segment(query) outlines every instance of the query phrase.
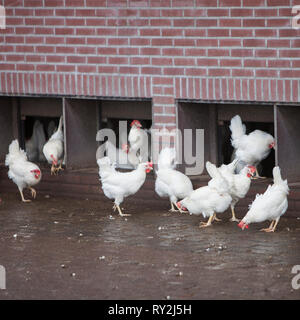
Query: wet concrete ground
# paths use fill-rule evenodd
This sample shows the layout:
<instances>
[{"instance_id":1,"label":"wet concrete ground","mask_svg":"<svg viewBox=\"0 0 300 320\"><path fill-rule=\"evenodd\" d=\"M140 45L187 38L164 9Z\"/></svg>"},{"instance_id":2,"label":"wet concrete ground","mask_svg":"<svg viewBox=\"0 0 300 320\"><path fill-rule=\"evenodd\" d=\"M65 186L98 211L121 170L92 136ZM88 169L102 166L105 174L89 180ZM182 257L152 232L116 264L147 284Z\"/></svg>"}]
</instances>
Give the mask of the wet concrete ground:
<instances>
[{"instance_id":1,"label":"wet concrete ground","mask_svg":"<svg viewBox=\"0 0 300 320\"><path fill-rule=\"evenodd\" d=\"M250 225L249 230L241 231L234 222L229 222L229 212L218 216L224 220L206 229L198 229L200 217L168 212L168 202L159 202L154 199L144 202L143 206L132 197L123 203L126 213L132 213L131 217L123 218L112 212L112 203L105 198L98 201L47 197L39 195L33 203L23 204L17 194L1 194L2 202L0 206L0 264L7 268L6 290L0 290L0 299L207 299L300 299L300 289L294 290L291 284L293 276L291 270L294 265L300 265L300 218L282 218L275 233L268 234L258 231L263 227L267 227L268 223ZM242 217L244 213L239 212L237 216Z\"/></svg>"}]
</instances>

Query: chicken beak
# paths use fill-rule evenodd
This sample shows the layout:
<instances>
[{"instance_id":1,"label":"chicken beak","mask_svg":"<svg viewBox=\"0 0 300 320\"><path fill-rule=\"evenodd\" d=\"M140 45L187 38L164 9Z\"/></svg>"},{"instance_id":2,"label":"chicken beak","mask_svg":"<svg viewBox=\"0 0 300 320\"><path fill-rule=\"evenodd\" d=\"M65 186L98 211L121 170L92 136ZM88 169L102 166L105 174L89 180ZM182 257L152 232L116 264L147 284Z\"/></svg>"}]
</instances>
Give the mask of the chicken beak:
<instances>
[{"instance_id":1,"label":"chicken beak","mask_svg":"<svg viewBox=\"0 0 300 320\"><path fill-rule=\"evenodd\" d=\"M245 223L242 221L238 224L238 228L239 227L243 230L246 228L247 229L250 227Z\"/></svg>"}]
</instances>

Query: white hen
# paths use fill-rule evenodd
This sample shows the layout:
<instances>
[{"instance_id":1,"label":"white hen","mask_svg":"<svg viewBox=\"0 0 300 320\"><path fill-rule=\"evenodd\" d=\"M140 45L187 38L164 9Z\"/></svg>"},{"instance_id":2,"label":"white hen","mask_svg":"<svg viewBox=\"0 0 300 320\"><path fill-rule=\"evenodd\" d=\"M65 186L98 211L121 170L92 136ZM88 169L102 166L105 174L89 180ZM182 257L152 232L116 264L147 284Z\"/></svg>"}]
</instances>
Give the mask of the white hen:
<instances>
[{"instance_id":1,"label":"white hen","mask_svg":"<svg viewBox=\"0 0 300 320\"><path fill-rule=\"evenodd\" d=\"M231 206L232 218L229 220L239 222L235 215L235 211L234 209L239 200L245 197L249 190L251 182L251 178L252 178L256 170L254 166L247 166L242 169L238 174L234 174L235 167L238 161L237 159L227 165L224 164L220 167L218 169L227 182L229 187L229 192L232 198Z\"/></svg>"},{"instance_id":2,"label":"white hen","mask_svg":"<svg viewBox=\"0 0 300 320\"><path fill-rule=\"evenodd\" d=\"M249 210L238 226L243 230L248 227L249 223L255 223L262 222L268 220L272 221L269 228L261 229L261 231L270 232L274 232L279 221L281 216L285 213L288 207L288 203L287 196L289 193L289 189L287 180L282 180L279 166L273 167L273 186L269 185L267 189L264 194L257 194L255 199L249 207Z\"/></svg>"},{"instance_id":3,"label":"white hen","mask_svg":"<svg viewBox=\"0 0 300 320\"><path fill-rule=\"evenodd\" d=\"M18 187L23 202L30 202L31 200L24 200L23 189L27 188L31 190L32 197L35 198L36 196L36 191L31 187L40 182L41 178L41 171L39 167L35 164L28 161L26 153L22 150L19 146L18 140L13 140L9 147L9 152L6 156L5 165L9 167L8 176Z\"/></svg>"},{"instance_id":4,"label":"white hen","mask_svg":"<svg viewBox=\"0 0 300 320\"><path fill-rule=\"evenodd\" d=\"M38 119L34 123L33 128L33 132L31 138L26 141L25 146L26 153L29 161L43 161L46 159L45 158L42 151L44 145L46 141L45 133L44 132L44 128L42 124Z\"/></svg>"},{"instance_id":5,"label":"white hen","mask_svg":"<svg viewBox=\"0 0 300 320\"><path fill-rule=\"evenodd\" d=\"M200 222L200 227L209 227L214 220L218 220L216 217L216 213L221 213L228 209L232 201L232 199L229 193L229 187L226 181L216 167L216 166L207 161L206 168L209 174L213 178L209 181L208 186L201 187L195 190L187 197L176 204L183 210L188 210L192 214L199 215L202 213L203 217L209 217L207 223Z\"/></svg>"},{"instance_id":6,"label":"white hen","mask_svg":"<svg viewBox=\"0 0 300 320\"><path fill-rule=\"evenodd\" d=\"M273 136L265 132L260 130L256 130L246 135L246 127L242 123L242 121L239 115L237 115L231 119L230 129L231 131L231 141L232 145L235 149L235 156L243 167L246 165L252 165L256 167L258 164L268 156L271 150L275 145L275 141ZM256 171L257 177L259 177L257 170Z\"/></svg>"},{"instance_id":7,"label":"white hen","mask_svg":"<svg viewBox=\"0 0 300 320\"><path fill-rule=\"evenodd\" d=\"M49 164L52 164L51 169L51 176L52 174L56 174L60 171L58 170L63 170L62 168L64 149L64 137L62 128L63 126L63 118L61 115L58 128L56 132L54 132L48 141L44 146L43 148L43 152ZM59 167L57 167L57 166L59 162Z\"/></svg>"},{"instance_id":8,"label":"white hen","mask_svg":"<svg viewBox=\"0 0 300 320\"><path fill-rule=\"evenodd\" d=\"M100 180L102 184L102 188L105 195L107 197L114 200L114 204L113 208L115 212L116 208L121 216L130 216L127 214L123 214L121 210L120 205L124 200L124 198L134 194L141 188L145 181L146 177L146 173L150 172L153 168L153 164L149 162L145 163L140 163L136 169L130 172L119 172L115 170L113 166L112 166L108 157L103 157L105 158L98 159L97 163L99 167L99 172Z\"/></svg>"},{"instance_id":9,"label":"white hen","mask_svg":"<svg viewBox=\"0 0 300 320\"><path fill-rule=\"evenodd\" d=\"M140 156L141 160L141 162L145 162L149 160L150 155L149 152L149 148L148 135L146 131L142 129L142 127L141 123L137 120L133 120L131 124L131 128L129 133L128 138L130 149L131 150Z\"/></svg>"},{"instance_id":10,"label":"white hen","mask_svg":"<svg viewBox=\"0 0 300 320\"><path fill-rule=\"evenodd\" d=\"M171 207L170 211L173 212L177 211L184 212L179 208L177 206L177 201L185 198L190 195L193 190L193 187L190 179L185 175L179 171L175 170L176 164L176 153L175 149L167 148L163 148L160 153L158 160L158 171L156 172L157 176L155 183L155 190L157 194L161 197L168 197L170 201ZM178 210L174 209L174 205L176 206Z\"/></svg>"}]
</instances>

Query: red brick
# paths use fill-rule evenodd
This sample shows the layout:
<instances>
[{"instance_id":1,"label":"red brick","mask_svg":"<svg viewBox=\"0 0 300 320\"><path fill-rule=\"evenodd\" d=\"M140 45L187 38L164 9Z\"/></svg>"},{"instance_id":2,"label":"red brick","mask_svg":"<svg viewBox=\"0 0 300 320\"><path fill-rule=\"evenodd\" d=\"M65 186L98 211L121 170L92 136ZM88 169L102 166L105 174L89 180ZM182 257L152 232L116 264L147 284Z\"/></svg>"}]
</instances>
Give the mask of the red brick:
<instances>
[{"instance_id":1,"label":"red brick","mask_svg":"<svg viewBox=\"0 0 300 320\"><path fill-rule=\"evenodd\" d=\"M84 45L85 43L85 38L77 37L68 38L70 37L66 38L66 44L72 44L77 45L81 44Z\"/></svg>"},{"instance_id":2,"label":"red brick","mask_svg":"<svg viewBox=\"0 0 300 320\"><path fill-rule=\"evenodd\" d=\"M218 60L216 59L202 58L198 58L197 61L197 65L200 66L218 66ZM224 60L223 58L222 61Z\"/></svg>"},{"instance_id":3,"label":"red brick","mask_svg":"<svg viewBox=\"0 0 300 320\"><path fill-rule=\"evenodd\" d=\"M134 9L119 9L118 12L118 16L121 17L137 17L139 11Z\"/></svg>"},{"instance_id":4,"label":"red brick","mask_svg":"<svg viewBox=\"0 0 300 320\"><path fill-rule=\"evenodd\" d=\"M227 9L207 9L207 16L210 17L224 17L229 16L229 10Z\"/></svg>"},{"instance_id":5,"label":"red brick","mask_svg":"<svg viewBox=\"0 0 300 320\"><path fill-rule=\"evenodd\" d=\"M46 62L53 63L61 63L65 62L65 56L53 55L51 56L46 56Z\"/></svg>"},{"instance_id":6,"label":"red brick","mask_svg":"<svg viewBox=\"0 0 300 320\"><path fill-rule=\"evenodd\" d=\"M94 37L92 38L88 38L86 39L87 45L104 45L106 44L106 40L104 38Z\"/></svg>"},{"instance_id":7,"label":"red brick","mask_svg":"<svg viewBox=\"0 0 300 320\"><path fill-rule=\"evenodd\" d=\"M6 61L9 62L16 61L14 62L23 61L24 63L24 56L22 55L7 55L6 57Z\"/></svg>"},{"instance_id":8,"label":"red brick","mask_svg":"<svg viewBox=\"0 0 300 320\"><path fill-rule=\"evenodd\" d=\"M241 40L239 39L220 39L219 42L219 46L222 47L241 47Z\"/></svg>"},{"instance_id":9,"label":"red brick","mask_svg":"<svg viewBox=\"0 0 300 320\"><path fill-rule=\"evenodd\" d=\"M197 19L196 22L196 27L216 27L217 25L217 19Z\"/></svg>"},{"instance_id":10,"label":"red brick","mask_svg":"<svg viewBox=\"0 0 300 320\"><path fill-rule=\"evenodd\" d=\"M130 41L130 45L135 46L144 46L142 47L150 46L150 41L152 40L145 38L131 38Z\"/></svg>"},{"instance_id":11,"label":"red brick","mask_svg":"<svg viewBox=\"0 0 300 320\"><path fill-rule=\"evenodd\" d=\"M207 49L208 53L208 56L229 56L230 54L229 50L223 49Z\"/></svg>"},{"instance_id":12,"label":"red brick","mask_svg":"<svg viewBox=\"0 0 300 320\"><path fill-rule=\"evenodd\" d=\"M152 46L172 46L173 44L173 40L171 39L159 38L155 39L155 38L150 42L152 42Z\"/></svg>"},{"instance_id":13,"label":"red brick","mask_svg":"<svg viewBox=\"0 0 300 320\"><path fill-rule=\"evenodd\" d=\"M217 0L196 0L196 7L217 7Z\"/></svg>"},{"instance_id":14,"label":"red brick","mask_svg":"<svg viewBox=\"0 0 300 320\"><path fill-rule=\"evenodd\" d=\"M68 7L84 7L85 5L85 1L83 0L65 0L65 6ZM112 1L114 0L110 0L110 2Z\"/></svg>"},{"instance_id":15,"label":"red brick","mask_svg":"<svg viewBox=\"0 0 300 320\"><path fill-rule=\"evenodd\" d=\"M299 58L300 56L300 50L296 49L297 50L288 50L284 49L279 51L279 57L294 58Z\"/></svg>"},{"instance_id":16,"label":"red brick","mask_svg":"<svg viewBox=\"0 0 300 320\"><path fill-rule=\"evenodd\" d=\"M65 16L63 17L70 16L74 16L75 12L75 11L76 10L67 8L65 9L56 9L55 12L55 16Z\"/></svg>"},{"instance_id":17,"label":"red brick","mask_svg":"<svg viewBox=\"0 0 300 320\"><path fill-rule=\"evenodd\" d=\"M228 37L229 35L229 30L227 29L208 29L207 32L208 37Z\"/></svg>"},{"instance_id":18,"label":"red brick","mask_svg":"<svg viewBox=\"0 0 300 320\"><path fill-rule=\"evenodd\" d=\"M130 47L126 48L120 47L119 50L119 55L137 55L139 54L139 50L138 48Z\"/></svg>"},{"instance_id":19,"label":"red brick","mask_svg":"<svg viewBox=\"0 0 300 320\"><path fill-rule=\"evenodd\" d=\"M152 67L152 66L150 67L142 67L141 69L141 73L144 74L159 75L161 75L161 68L157 67L159 68Z\"/></svg>"},{"instance_id":20,"label":"red brick","mask_svg":"<svg viewBox=\"0 0 300 320\"><path fill-rule=\"evenodd\" d=\"M283 78L300 78L300 70L280 70L280 77Z\"/></svg>"},{"instance_id":21,"label":"red brick","mask_svg":"<svg viewBox=\"0 0 300 320\"><path fill-rule=\"evenodd\" d=\"M195 20L193 19L178 19L173 21L174 27L193 27L195 24Z\"/></svg>"},{"instance_id":22,"label":"red brick","mask_svg":"<svg viewBox=\"0 0 300 320\"><path fill-rule=\"evenodd\" d=\"M205 49L193 48L188 48L190 49L185 49L185 56L193 56L197 57L202 56L206 56L206 52Z\"/></svg>"},{"instance_id":23,"label":"red brick","mask_svg":"<svg viewBox=\"0 0 300 320\"><path fill-rule=\"evenodd\" d=\"M77 71L81 73L96 73L97 69L97 67L96 66L88 65L78 65L77 67Z\"/></svg>"},{"instance_id":24,"label":"red brick","mask_svg":"<svg viewBox=\"0 0 300 320\"><path fill-rule=\"evenodd\" d=\"M64 1L62 0L44 0L44 6L49 7L63 7L64 5Z\"/></svg>"},{"instance_id":25,"label":"red brick","mask_svg":"<svg viewBox=\"0 0 300 320\"><path fill-rule=\"evenodd\" d=\"M183 29L162 29L162 36L165 37L175 37L177 36L182 37L183 35ZM157 29L148 29L151 30L155 30ZM158 29L158 30L160 33L160 29ZM157 34L158 35L159 35L158 31Z\"/></svg>"},{"instance_id":26,"label":"red brick","mask_svg":"<svg viewBox=\"0 0 300 320\"><path fill-rule=\"evenodd\" d=\"M288 4L286 0L267 0L267 6L289 6L289 2Z\"/></svg>"},{"instance_id":27,"label":"red brick","mask_svg":"<svg viewBox=\"0 0 300 320\"><path fill-rule=\"evenodd\" d=\"M195 40L193 39L188 39L184 38L182 39L174 39L174 46L195 46Z\"/></svg>"},{"instance_id":28,"label":"red brick","mask_svg":"<svg viewBox=\"0 0 300 320\"><path fill-rule=\"evenodd\" d=\"M172 6L175 7L193 7L194 5L194 1L192 0L184 0L186 1L178 0L173 0L172 2Z\"/></svg>"},{"instance_id":29,"label":"red brick","mask_svg":"<svg viewBox=\"0 0 300 320\"><path fill-rule=\"evenodd\" d=\"M261 6L264 7L265 5L265 0L252 0L250 1L245 1L243 2L243 6L248 7L246 6L255 7Z\"/></svg>"},{"instance_id":30,"label":"red brick","mask_svg":"<svg viewBox=\"0 0 300 320\"><path fill-rule=\"evenodd\" d=\"M194 66L195 64L195 59L187 58L174 58L174 65L177 66Z\"/></svg>"},{"instance_id":31,"label":"red brick","mask_svg":"<svg viewBox=\"0 0 300 320\"><path fill-rule=\"evenodd\" d=\"M163 74L166 75L183 75L184 73L184 68L175 68L169 67L171 68L164 68L163 70Z\"/></svg>"},{"instance_id":32,"label":"red brick","mask_svg":"<svg viewBox=\"0 0 300 320\"><path fill-rule=\"evenodd\" d=\"M185 37L205 37L206 31L203 29L185 29L184 32Z\"/></svg>"},{"instance_id":33,"label":"red brick","mask_svg":"<svg viewBox=\"0 0 300 320\"><path fill-rule=\"evenodd\" d=\"M255 36L260 37L276 37L277 30L271 29L256 29L255 32Z\"/></svg>"},{"instance_id":34,"label":"red brick","mask_svg":"<svg viewBox=\"0 0 300 320\"><path fill-rule=\"evenodd\" d=\"M126 57L109 57L108 59L108 63L111 64L118 64L116 65L123 64L128 64L128 58Z\"/></svg>"},{"instance_id":35,"label":"red brick","mask_svg":"<svg viewBox=\"0 0 300 320\"><path fill-rule=\"evenodd\" d=\"M46 37L45 39L45 43L48 44L64 44L65 42L65 38L63 37Z\"/></svg>"},{"instance_id":36,"label":"red brick","mask_svg":"<svg viewBox=\"0 0 300 320\"><path fill-rule=\"evenodd\" d=\"M56 67L56 71L59 72L75 72L75 66L71 65L57 65Z\"/></svg>"},{"instance_id":37,"label":"red brick","mask_svg":"<svg viewBox=\"0 0 300 320\"><path fill-rule=\"evenodd\" d=\"M230 76L230 69L219 68L215 68L213 69L208 69L208 76L217 77Z\"/></svg>"},{"instance_id":38,"label":"red brick","mask_svg":"<svg viewBox=\"0 0 300 320\"><path fill-rule=\"evenodd\" d=\"M173 63L172 58L168 58L161 57L157 58L152 58L152 64L155 65L172 65Z\"/></svg>"},{"instance_id":39,"label":"red brick","mask_svg":"<svg viewBox=\"0 0 300 320\"><path fill-rule=\"evenodd\" d=\"M151 19L150 21L150 25L153 26L171 26L171 20L165 19Z\"/></svg>"},{"instance_id":40,"label":"red brick","mask_svg":"<svg viewBox=\"0 0 300 320\"><path fill-rule=\"evenodd\" d=\"M111 47L101 47L97 48L97 54L100 55L116 55L117 53L117 48Z\"/></svg>"},{"instance_id":41,"label":"red brick","mask_svg":"<svg viewBox=\"0 0 300 320\"><path fill-rule=\"evenodd\" d=\"M21 71L34 71L35 67L35 65L31 64L16 64L16 70Z\"/></svg>"},{"instance_id":42,"label":"red brick","mask_svg":"<svg viewBox=\"0 0 300 320\"><path fill-rule=\"evenodd\" d=\"M84 26L85 24L85 19L83 18L66 18L66 26Z\"/></svg>"},{"instance_id":43,"label":"red brick","mask_svg":"<svg viewBox=\"0 0 300 320\"><path fill-rule=\"evenodd\" d=\"M82 56L67 56L67 63L85 63L86 61L86 57Z\"/></svg>"},{"instance_id":44,"label":"red brick","mask_svg":"<svg viewBox=\"0 0 300 320\"><path fill-rule=\"evenodd\" d=\"M41 64L37 64L39 65L36 65L36 71L41 71L48 72L55 71L55 66L50 64L44 64L46 65Z\"/></svg>"},{"instance_id":45,"label":"red brick","mask_svg":"<svg viewBox=\"0 0 300 320\"><path fill-rule=\"evenodd\" d=\"M259 49L255 50L255 56L258 57L276 57L277 53L278 52L274 49Z\"/></svg>"},{"instance_id":46,"label":"red brick","mask_svg":"<svg viewBox=\"0 0 300 320\"><path fill-rule=\"evenodd\" d=\"M125 74L138 74L139 72L139 68L137 67L132 67L122 66L119 68L119 72Z\"/></svg>"},{"instance_id":47,"label":"red brick","mask_svg":"<svg viewBox=\"0 0 300 320\"><path fill-rule=\"evenodd\" d=\"M204 9L198 9L192 8L194 9L185 9L184 12L184 16L187 17L193 17L197 18L203 16L203 17L206 16L206 10ZM179 10L179 11L183 12L180 10Z\"/></svg>"},{"instance_id":48,"label":"red brick","mask_svg":"<svg viewBox=\"0 0 300 320\"><path fill-rule=\"evenodd\" d=\"M231 52L231 56L234 57L252 57L253 55L253 50L251 49L232 49Z\"/></svg>"},{"instance_id":49,"label":"red brick","mask_svg":"<svg viewBox=\"0 0 300 320\"><path fill-rule=\"evenodd\" d=\"M40 44L44 42L44 37L39 37L37 36L31 37L28 36L25 38L26 44Z\"/></svg>"},{"instance_id":50,"label":"red brick","mask_svg":"<svg viewBox=\"0 0 300 320\"><path fill-rule=\"evenodd\" d=\"M118 29L118 36L126 36L130 37L133 36L137 36L138 34L138 29L134 28L120 28L122 29Z\"/></svg>"},{"instance_id":51,"label":"red brick","mask_svg":"<svg viewBox=\"0 0 300 320\"><path fill-rule=\"evenodd\" d=\"M274 78L278 77L278 75L277 70L263 69L256 69L255 71L256 77L263 77Z\"/></svg>"},{"instance_id":52,"label":"red brick","mask_svg":"<svg viewBox=\"0 0 300 320\"><path fill-rule=\"evenodd\" d=\"M130 64L133 65L146 65L150 64L150 58L146 57L134 57L130 58Z\"/></svg>"},{"instance_id":53,"label":"red brick","mask_svg":"<svg viewBox=\"0 0 300 320\"><path fill-rule=\"evenodd\" d=\"M25 55L26 62L45 62L45 58L44 56L36 55L27 55L26 57Z\"/></svg>"},{"instance_id":54,"label":"red brick","mask_svg":"<svg viewBox=\"0 0 300 320\"><path fill-rule=\"evenodd\" d=\"M219 0L219 6L222 7L240 7L241 5L241 0Z\"/></svg>"},{"instance_id":55,"label":"red brick","mask_svg":"<svg viewBox=\"0 0 300 320\"><path fill-rule=\"evenodd\" d=\"M161 49L159 48L154 48L148 47L150 48L144 47L146 48L141 48L140 50L140 54L143 55L160 55L161 53Z\"/></svg>"},{"instance_id":56,"label":"red brick","mask_svg":"<svg viewBox=\"0 0 300 320\"><path fill-rule=\"evenodd\" d=\"M248 18L243 20L243 26L246 27L265 27L266 21L265 19L250 19Z\"/></svg>"},{"instance_id":57,"label":"red brick","mask_svg":"<svg viewBox=\"0 0 300 320\"><path fill-rule=\"evenodd\" d=\"M232 8L230 11L230 15L233 17L248 17L253 15L253 11L252 9L238 8Z\"/></svg>"},{"instance_id":58,"label":"red brick","mask_svg":"<svg viewBox=\"0 0 300 320\"><path fill-rule=\"evenodd\" d=\"M43 17L50 16L54 16L54 10L52 9L43 9L37 8L39 9L35 9L34 13L35 16L39 16ZM33 15L33 14L29 14L29 15Z\"/></svg>"},{"instance_id":59,"label":"red brick","mask_svg":"<svg viewBox=\"0 0 300 320\"><path fill-rule=\"evenodd\" d=\"M95 7L106 7L106 0L86 0L86 6Z\"/></svg>"},{"instance_id":60,"label":"red brick","mask_svg":"<svg viewBox=\"0 0 300 320\"><path fill-rule=\"evenodd\" d=\"M109 38L108 40L108 44L109 46L114 45L118 45L116 46L123 45L128 45L128 39L124 38Z\"/></svg>"},{"instance_id":61,"label":"red brick","mask_svg":"<svg viewBox=\"0 0 300 320\"><path fill-rule=\"evenodd\" d=\"M160 17L160 13L161 11L157 9L148 9L144 10L139 10L139 13L140 17Z\"/></svg>"},{"instance_id":62,"label":"red brick","mask_svg":"<svg viewBox=\"0 0 300 320\"><path fill-rule=\"evenodd\" d=\"M74 29L72 28L55 28L55 34L58 35L73 35L74 33Z\"/></svg>"},{"instance_id":63,"label":"red brick","mask_svg":"<svg viewBox=\"0 0 300 320\"><path fill-rule=\"evenodd\" d=\"M86 25L89 26L104 26L106 25L106 21L105 19L101 19L97 18L97 19L92 18L92 19L90 18L88 19L86 19Z\"/></svg>"},{"instance_id":64,"label":"red brick","mask_svg":"<svg viewBox=\"0 0 300 320\"><path fill-rule=\"evenodd\" d=\"M218 40L216 39L211 39L207 38L205 39L200 39L196 40L196 45L199 47L218 47Z\"/></svg>"},{"instance_id":65,"label":"red brick","mask_svg":"<svg viewBox=\"0 0 300 320\"><path fill-rule=\"evenodd\" d=\"M61 46L57 46L56 48L56 52L59 53L69 53L67 54L75 53L75 48L73 47Z\"/></svg>"},{"instance_id":66,"label":"red brick","mask_svg":"<svg viewBox=\"0 0 300 320\"><path fill-rule=\"evenodd\" d=\"M267 47L278 48L286 47L290 47L290 40L280 39L271 39L267 40ZM293 48L293 45L292 46Z\"/></svg>"},{"instance_id":67,"label":"red brick","mask_svg":"<svg viewBox=\"0 0 300 320\"><path fill-rule=\"evenodd\" d=\"M262 67L266 67L266 60L250 59L245 59L244 62L244 67L251 67L255 68Z\"/></svg>"},{"instance_id":68,"label":"red brick","mask_svg":"<svg viewBox=\"0 0 300 320\"><path fill-rule=\"evenodd\" d=\"M270 27L291 27L291 19L289 18L287 19L268 19L267 22L267 26Z\"/></svg>"},{"instance_id":69,"label":"red brick","mask_svg":"<svg viewBox=\"0 0 300 320\"><path fill-rule=\"evenodd\" d=\"M220 66L231 67L242 67L242 61L239 59L220 59Z\"/></svg>"},{"instance_id":70,"label":"red brick","mask_svg":"<svg viewBox=\"0 0 300 320\"><path fill-rule=\"evenodd\" d=\"M234 37L243 37L241 38L248 37L252 37L253 35L252 29L231 29L231 36Z\"/></svg>"},{"instance_id":71,"label":"red brick","mask_svg":"<svg viewBox=\"0 0 300 320\"><path fill-rule=\"evenodd\" d=\"M219 22L219 26L222 27L241 27L241 19L220 19Z\"/></svg>"},{"instance_id":72,"label":"red brick","mask_svg":"<svg viewBox=\"0 0 300 320\"><path fill-rule=\"evenodd\" d=\"M162 51L162 55L165 56L183 56L183 49L179 48L163 48Z\"/></svg>"},{"instance_id":73,"label":"red brick","mask_svg":"<svg viewBox=\"0 0 300 320\"><path fill-rule=\"evenodd\" d=\"M263 39L247 39L243 40L243 47L265 47L265 40Z\"/></svg>"},{"instance_id":74,"label":"red brick","mask_svg":"<svg viewBox=\"0 0 300 320\"><path fill-rule=\"evenodd\" d=\"M148 29L142 29L138 30L140 31L140 36L160 36L161 32L161 30L159 29L152 29L146 28ZM172 31L177 31L175 30L169 30ZM168 34L167 36L169 36Z\"/></svg>"},{"instance_id":75,"label":"red brick","mask_svg":"<svg viewBox=\"0 0 300 320\"><path fill-rule=\"evenodd\" d=\"M299 37L300 33L300 31L295 29L280 29L279 32L279 37L292 37L294 38Z\"/></svg>"},{"instance_id":76,"label":"red brick","mask_svg":"<svg viewBox=\"0 0 300 320\"><path fill-rule=\"evenodd\" d=\"M153 80L153 84L156 85L171 85L173 84L173 80L172 78L160 77L154 77Z\"/></svg>"}]
</instances>

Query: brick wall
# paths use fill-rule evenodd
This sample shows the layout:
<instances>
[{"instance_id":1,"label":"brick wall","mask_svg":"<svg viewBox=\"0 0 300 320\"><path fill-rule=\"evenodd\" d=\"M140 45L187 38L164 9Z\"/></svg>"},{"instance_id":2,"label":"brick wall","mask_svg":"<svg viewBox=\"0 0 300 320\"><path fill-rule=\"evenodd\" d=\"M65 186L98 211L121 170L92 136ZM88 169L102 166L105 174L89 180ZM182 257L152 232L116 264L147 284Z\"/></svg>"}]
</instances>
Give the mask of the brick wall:
<instances>
[{"instance_id":1,"label":"brick wall","mask_svg":"<svg viewBox=\"0 0 300 320\"><path fill-rule=\"evenodd\" d=\"M300 93L300 30L292 29L292 6L300 4L299 0L34 0L0 0L0 4L6 6L7 28L0 31L0 93L5 94L41 94L128 97L153 97L154 122L157 127L164 125L170 128L175 127L176 121L175 102L176 98L213 100L282 101L299 101Z\"/></svg>"}]
</instances>

